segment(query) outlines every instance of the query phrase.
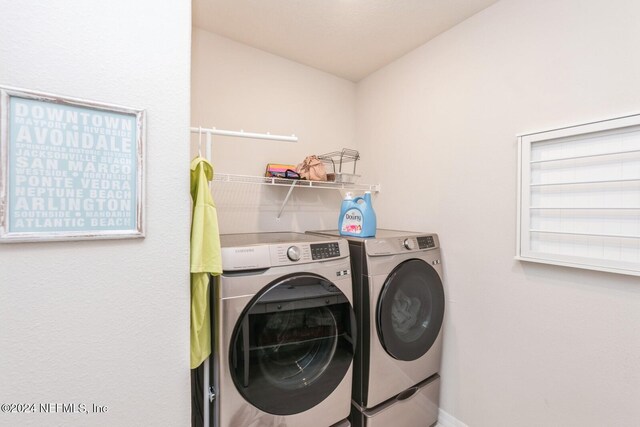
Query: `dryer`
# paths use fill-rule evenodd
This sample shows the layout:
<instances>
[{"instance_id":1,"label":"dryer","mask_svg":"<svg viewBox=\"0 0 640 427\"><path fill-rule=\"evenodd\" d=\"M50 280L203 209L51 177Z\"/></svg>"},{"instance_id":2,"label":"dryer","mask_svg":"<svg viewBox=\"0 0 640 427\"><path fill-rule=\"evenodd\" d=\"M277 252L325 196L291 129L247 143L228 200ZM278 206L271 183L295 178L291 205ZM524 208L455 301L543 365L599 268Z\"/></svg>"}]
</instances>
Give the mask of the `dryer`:
<instances>
[{"instance_id":1,"label":"dryer","mask_svg":"<svg viewBox=\"0 0 640 427\"><path fill-rule=\"evenodd\" d=\"M348 244L341 238L312 236L298 233L221 234L223 274L216 278L211 296L212 330L215 335L212 351L212 380L215 396L211 425L219 427L259 426L316 426L349 425L345 420L349 415L355 335L355 318L352 306L352 283Z\"/></svg>"},{"instance_id":2,"label":"dryer","mask_svg":"<svg viewBox=\"0 0 640 427\"><path fill-rule=\"evenodd\" d=\"M359 331L354 364L353 405L351 420L353 426L385 426L392 420L394 427L428 426L437 423L439 396L439 376L442 348L442 327L445 305L441 258L437 234L378 229L374 238L348 237L354 280L354 305ZM337 230L307 232L316 235L339 237Z\"/></svg>"}]
</instances>

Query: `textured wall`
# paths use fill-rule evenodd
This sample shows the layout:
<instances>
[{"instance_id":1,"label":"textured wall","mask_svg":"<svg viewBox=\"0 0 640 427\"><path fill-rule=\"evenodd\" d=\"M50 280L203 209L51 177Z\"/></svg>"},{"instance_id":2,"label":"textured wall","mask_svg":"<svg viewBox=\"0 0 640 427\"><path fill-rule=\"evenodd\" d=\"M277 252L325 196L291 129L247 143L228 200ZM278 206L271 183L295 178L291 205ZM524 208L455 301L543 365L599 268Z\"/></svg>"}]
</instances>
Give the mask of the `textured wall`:
<instances>
[{"instance_id":1,"label":"textured wall","mask_svg":"<svg viewBox=\"0 0 640 427\"><path fill-rule=\"evenodd\" d=\"M514 261L516 236L516 134L639 112L640 56L638 52L640 4L632 1L526 0L503 0L362 81L357 88L357 138L373 160L372 178L384 184L376 206L380 226L439 232L443 247L448 307L445 328L442 393L442 409L471 426L632 426L640 420L640 339L640 288L638 278Z\"/></svg>"},{"instance_id":2,"label":"textured wall","mask_svg":"<svg viewBox=\"0 0 640 427\"><path fill-rule=\"evenodd\" d=\"M192 125L202 127L286 135L296 134L299 138L297 143L214 136L212 158L216 172L252 175L263 175L267 163L299 163L308 155L340 150L344 147L355 148L355 87L354 83L204 31L194 27L192 61ZM335 190L296 189L281 218L275 219L288 190L284 187L266 187L242 184L215 184L212 192L218 207L221 233L291 230L296 231L336 227L341 195ZM197 136L192 136L194 155L197 151ZM368 162L364 152L362 163Z\"/></svg>"},{"instance_id":3,"label":"textured wall","mask_svg":"<svg viewBox=\"0 0 640 427\"><path fill-rule=\"evenodd\" d=\"M0 414L0 425L120 425L189 425L189 317L188 252L189 226L188 161L190 14L189 2L114 1L20 2L0 0L3 22L0 31L0 84L147 109L146 208L146 238L133 240L14 244L0 245L0 403L79 403L107 405L108 413L83 415L63 413L39 414Z\"/></svg>"}]
</instances>

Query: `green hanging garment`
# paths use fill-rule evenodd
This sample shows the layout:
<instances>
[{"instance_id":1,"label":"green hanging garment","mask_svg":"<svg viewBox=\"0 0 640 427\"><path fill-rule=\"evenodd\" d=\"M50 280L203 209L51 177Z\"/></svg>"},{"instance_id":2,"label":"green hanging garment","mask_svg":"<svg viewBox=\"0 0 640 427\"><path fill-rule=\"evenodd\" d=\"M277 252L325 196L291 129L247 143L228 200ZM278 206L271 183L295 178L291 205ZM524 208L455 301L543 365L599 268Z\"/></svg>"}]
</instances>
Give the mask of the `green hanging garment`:
<instances>
[{"instance_id":1,"label":"green hanging garment","mask_svg":"<svg viewBox=\"0 0 640 427\"><path fill-rule=\"evenodd\" d=\"M209 296L209 274L218 275L222 273L220 242L216 208L209 189L209 183L213 178L213 166L205 159L197 156L191 163L191 195L193 203L191 234L190 268L191 276L191 309L190 360L191 368L195 370L211 353L211 338Z\"/></svg>"}]
</instances>

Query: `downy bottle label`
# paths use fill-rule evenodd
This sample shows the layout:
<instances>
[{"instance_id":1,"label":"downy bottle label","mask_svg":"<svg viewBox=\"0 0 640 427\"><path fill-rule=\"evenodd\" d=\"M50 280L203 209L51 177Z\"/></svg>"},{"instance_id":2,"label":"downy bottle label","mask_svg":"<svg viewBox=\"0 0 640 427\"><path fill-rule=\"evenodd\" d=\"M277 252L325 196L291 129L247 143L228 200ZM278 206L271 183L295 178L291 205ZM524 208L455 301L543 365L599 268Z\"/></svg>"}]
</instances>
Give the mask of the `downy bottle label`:
<instances>
[{"instance_id":1,"label":"downy bottle label","mask_svg":"<svg viewBox=\"0 0 640 427\"><path fill-rule=\"evenodd\" d=\"M347 233L353 235L357 235L362 233L362 214L360 210L356 209L350 209L345 212L342 220L341 233Z\"/></svg>"}]
</instances>

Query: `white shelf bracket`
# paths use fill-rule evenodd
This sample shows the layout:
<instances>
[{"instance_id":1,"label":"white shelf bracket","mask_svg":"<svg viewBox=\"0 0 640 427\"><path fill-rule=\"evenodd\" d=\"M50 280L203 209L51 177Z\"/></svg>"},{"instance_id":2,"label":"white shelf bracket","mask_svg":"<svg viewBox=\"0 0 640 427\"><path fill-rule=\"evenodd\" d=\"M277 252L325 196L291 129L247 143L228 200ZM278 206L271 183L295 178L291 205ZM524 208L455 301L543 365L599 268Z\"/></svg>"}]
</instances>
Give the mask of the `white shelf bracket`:
<instances>
[{"instance_id":1,"label":"white shelf bracket","mask_svg":"<svg viewBox=\"0 0 640 427\"><path fill-rule=\"evenodd\" d=\"M296 181L293 181L290 186L286 196L282 203L276 219L279 220L284 209L289 199L296 184Z\"/></svg>"}]
</instances>

